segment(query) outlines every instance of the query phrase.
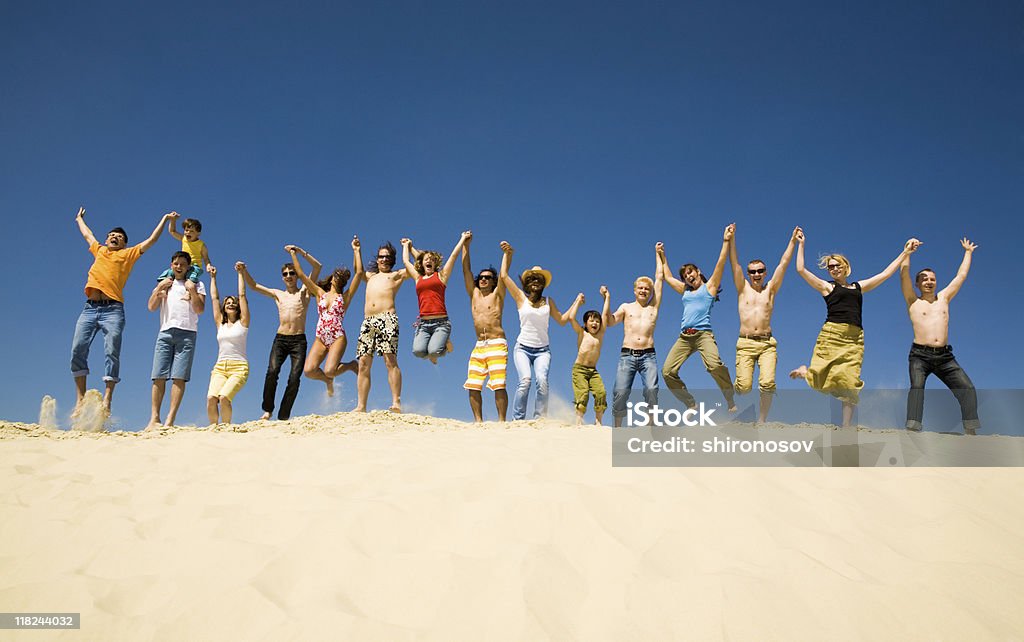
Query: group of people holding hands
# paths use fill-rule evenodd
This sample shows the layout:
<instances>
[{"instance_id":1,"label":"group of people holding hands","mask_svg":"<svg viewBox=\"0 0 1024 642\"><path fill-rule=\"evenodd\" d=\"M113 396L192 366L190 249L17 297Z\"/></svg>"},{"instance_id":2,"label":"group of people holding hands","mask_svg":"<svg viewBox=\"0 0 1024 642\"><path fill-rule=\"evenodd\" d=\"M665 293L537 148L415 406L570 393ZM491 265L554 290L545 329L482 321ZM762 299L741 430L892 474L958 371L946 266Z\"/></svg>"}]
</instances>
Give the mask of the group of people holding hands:
<instances>
[{"instance_id":1,"label":"group of people holding hands","mask_svg":"<svg viewBox=\"0 0 1024 642\"><path fill-rule=\"evenodd\" d=\"M775 299L795 250L797 273L824 298L827 316L808 363L789 374L843 401L843 426L850 425L863 383L860 378L864 344L861 316L864 295L898 272L915 336L909 357L911 388L907 406L907 430L922 430L924 380L934 372L960 401L964 431L973 435L979 428L975 387L954 358L948 342L948 305L966 279L975 245L963 238L964 258L954 279L939 291L934 270L925 269L910 277L910 257L922 244L913 238L884 270L868 279L850 281L851 263L843 254L826 254L817 264L829 277L818 278L805 264L803 230L795 228L776 268L770 275L763 260L738 261L735 224L725 227L719 257L709 277L690 262L673 274L662 243L655 244L655 275L635 278L632 299L612 311L608 287L601 286L602 307L577 317L585 299L581 292L564 312L546 292L553 274L537 265L523 271L516 280L510 274L514 248L503 240L500 268L488 267L474 273L471 264L472 232L463 232L446 259L436 251L416 249L409 238L401 239L401 269L394 245L382 243L368 267L363 264L359 237L352 237L352 268L337 268L321 280L322 263L296 244L284 246L290 260L281 266L282 289L257 284L243 261L236 262L238 295L222 296L198 220L185 218L178 233L176 212L166 213L147 240L130 248L125 230L113 227L102 245L88 228L83 207L75 218L94 258L85 286L86 302L75 329L71 366L79 407L85 395L88 351L97 331L105 334L104 409L109 414L114 388L118 381L121 335L124 324L123 289L137 259L157 241L165 226L182 244L152 290L147 307L161 315L153 362L151 426L159 425L167 380L173 382L164 426L173 424L190 377L199 317L205 309L207 292L200 276L208 272L219 354L211 375L206 404L210 424L232 422L232 400L248 379L247 336L250 318L247 289L275 300L279 319L263 387L263 420L273 416L279 374L287 359L291 369L276 417L288 420L303 376L323 382L332 396L335 378L349 371L357 376L357 412L366 411L374 355L384 359L392 399L390 411L401 412L402 373L398 365L399 323L394 300L404 280L414 280L419 310L413 341L413 356L435 362L452 351L451 323L446 306L446 288L459 257L476 335L464 384L475 420L483 421L483 386L493 390L498 419L505 422L509 404L506 383L509 348L502 322L506 292L516 305L520 328L511 354L519 378L512 403L512 419L526 419L530 388L536 388L533 418L547 415L550 358L549 321L572 325L579 349L571 373L577 422L581 424L591 396L598 425L608 405L606 388L596 368L607 328L622 323L624 334L612 392L612 414L617 427L627 415L627 401L638 374L645 402L657 405L659 372L671 393L690 409L697 405L678 372L689 357L698 352L731 411L736 411L735 395L752 391L755 367L760 398L759 422L766 422L776 388L777 343L770 328ZM734 379L721 359L710 319L728 262L736 287L740 323ZM660 366L653 341L665 283L683 299L680 332ZM356 340L355 359L343 361L348 342L343 320L359 288L366 282L364 317ZM311 347L306 341L306 315L311 299L317 301L318 319Z\"/></svg>"}]
</instances>

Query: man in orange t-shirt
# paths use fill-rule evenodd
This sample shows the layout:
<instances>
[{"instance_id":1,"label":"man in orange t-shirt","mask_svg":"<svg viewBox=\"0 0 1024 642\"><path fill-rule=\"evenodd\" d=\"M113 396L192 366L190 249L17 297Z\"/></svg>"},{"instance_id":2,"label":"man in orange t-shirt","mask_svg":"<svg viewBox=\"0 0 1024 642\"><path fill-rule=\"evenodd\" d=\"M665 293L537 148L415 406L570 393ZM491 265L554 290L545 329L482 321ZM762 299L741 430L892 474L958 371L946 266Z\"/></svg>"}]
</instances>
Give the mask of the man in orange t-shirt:
<instances>
[{"instance_id":1,"label":"man in orange t-shirt","mask_svg":"<svg viewBox=\"0 0 1024 642\"><path fill-rule=\"evenodd\" d=\"M105 369L103 378L106 388L103 401L104 411L109 415L114 387L119 380L119 361L122 333L125 322L123 302L123 289L135 263L158 239L165 224L179 216L175 211L163 216L148 239L135 246L127 248L127 233L120 227L114 228L108 233L105 246L99 243L84 220L85 210L81 206L75 220L95 259L89 270L85 288L86 302L77 322L73 339L71 369L75 381L77 397L75 411L77 412L85 394L88 371L88 353L98 330L104 333Z\"/></svg>"}]
</instances>

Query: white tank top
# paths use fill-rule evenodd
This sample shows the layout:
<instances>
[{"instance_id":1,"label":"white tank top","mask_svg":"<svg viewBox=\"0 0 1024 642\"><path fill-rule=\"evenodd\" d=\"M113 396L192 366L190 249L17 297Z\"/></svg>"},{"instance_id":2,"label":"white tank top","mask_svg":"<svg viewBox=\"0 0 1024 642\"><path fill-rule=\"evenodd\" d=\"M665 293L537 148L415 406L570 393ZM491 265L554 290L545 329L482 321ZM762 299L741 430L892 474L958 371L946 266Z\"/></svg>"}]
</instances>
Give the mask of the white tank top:
<instances>
[{"instance_id":1,"label":"white tank top","mask_svg":"<svg viewBox=\"0 0 1024 642\"><path fill-rule=\"evenodd\" d=\"M545 296L544 303L541 307L534 307L527 298L518 310L521 326L518 342L525 346L533 348L543 348L549 345L548 329L550 316L550 307Z\"/></svg>"},{"instance_id":2,"label":"white tank top","mask_svg":"<svg viewBox=\"0 0 1024 642\"><path fill-rule=\"evenodd\" d=\"M246 354L246 342L248 330L241 322L237 321L233 323L224 323L218 326L217 337L219 350L218 357L218 361L232 360L243 361L247 361Z\"/></svg>"}]
</instances>

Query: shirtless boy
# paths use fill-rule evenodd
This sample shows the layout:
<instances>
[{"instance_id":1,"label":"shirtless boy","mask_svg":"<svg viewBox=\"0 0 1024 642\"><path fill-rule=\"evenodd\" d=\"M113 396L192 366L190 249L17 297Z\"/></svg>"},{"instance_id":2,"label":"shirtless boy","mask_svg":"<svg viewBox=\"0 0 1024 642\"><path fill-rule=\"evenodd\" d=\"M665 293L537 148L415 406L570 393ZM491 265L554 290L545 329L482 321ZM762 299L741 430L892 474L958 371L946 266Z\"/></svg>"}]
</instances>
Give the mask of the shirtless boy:
<instances>
[{"instance_id":1,"label":"shirtless boy","mask_svg":"<svg viewBox=\"0 0 1024 642\"><path fill-rule=\"evenodd\" d=\"M656 245L656 262L655 279L645 276L638 277L634 283L634 302L621 304L614 314L605 317L605 325L609 327L620 323L624 323L624 337L613 392L613 409L614 425L619 428L626 413L626 404L637 373L642 377L644 399L650 407L658 404L658 365L654 345L654 333L662 298L664 264L665 260L663 244L659 241Z\"/></svg>"},{"instance_id":2,"label":"shirtless boy","mask_svg":"<svg viewBox=\"0 0 1024 642\"><path fill-rule=\"evenodd\" d=\"M165 214L147 239L134 247L127 247L127 233L120 227L113 228L107 235L105 244L100 244L85 221L85 210L82 206L74 219L95 260L89 270L84 291L87 300L75 326L72 349L71 369L76 389L76 414L83 400L87 388L88 356L91 344L99 330L104 336L105 366L103 380L106 386L102 404L104 412L109 416L114 389L119 380L119 369L122 335L125 323L123 290L136 261L157 241L166 223L179 217L175 211Z\"/></svg>"},{"instance_id":3,"label":"shirtless boy","mask_svg":"<svg viewBox=\"0 0 1024 642\"><path fill-rule=\"evenodd\" d=\"M734 386L738 395L751 392L755 363L759 369L758 382L760 397L759 423L766 422L776 388L777 341L772 335L771 324L774 302L791 259L800 228L796 227L793 232L786 248L770 279L766 281L766 264L760 259L749 261L747 265L748 280L744 276L737 257L735 230L730 244L730 261L737 291L740 326L736 349L736 373Z\"/></svg>"},{"instance_id":4,"label":"shirtless boy","mask_svg":"<svg viewBox=\"0 0 1024 642\"><path fill-rule=\"evenodd\" d=\"M602 379L596 368L607 326L603 321L609 317L610 297L607 287L601 285L600 292L604 301L602 311L588 310L583 314L583 327L576 320L576 313L585 300L583 293L579 294L567 313L572 327L577 335L578 354L572 369L572 382L577 425L582 425L589 397L593 393L596 425L602 425L602 418L607 405L606 390Z\"/></svg>"},{"instance_id":5,"label":"shirtless boy","mask_svg":"<svg viewBox=\"0 0 1024 642\"><path fill-rule=\"evenodd\" d=\"M462 256L462 265L465 287L470 298L473 321L477 339L469 361L467 379L463 387L468 391L470 405L476 422L482 422L482 391L484 380L489 378L487 385L494 393L499 422L506 421L508 402L506 386L506 374L508 355L507 341L502 325L503 308L506 290L503 282L498 277L499 272L492 267L484 268L474 279L470 261L470 244L473 236L470 232L465 240ZM507 272L507 255L503 254L503 266Z\"/></svg>"},{"instance_id":6,"label":"shirtless boy","mask_svg":"<svg viewBox=\"0 0 1024 642\"><path fill-rule=\"evenodd\" d=\"M240 271L248 286L257 292L274 300L277 306L279 317L279 324L272 347L264 384L262 408L264 412L260 419L270 419L274 409L277 384L281 368L286 358L290 358L290 370L287 384L278 413L278 420L288 420L300 385L307 351L307 341L305 333L307 311L311 296L305 285L298 287L298 275L292 263L288 262L282 265L282 280L286 286L284 290L268 288L257 283L249 273L245 264L241 263ZM321 263L304 250L299 250L311 267L310 279L316 281L322 268ZM285 246L286 253L290 246Z\"/></svg>"},{"instance_id":7,"label":"shirtless boy","mask_svg":"<svg viewBox=\"0 0 1024 642\"><path fill-rule=\"evenodd\" d=\"M379 247L374 262L363 276L367 284L365 296L364 317L358 338L356 355L359 363L357 381L357 401L356 412L365 412L371 384L370 373L374 354L382 356L388 371L388 380L392 395L391 412L401 413L401 398L402 376L397 361L399 338L399 323L395 307L395 295L408 275L405 269L394 271L397 250L388 242Z\"/></svg>"},{"instance_id":8,"label":"shirtless boy","mask_svg":"<svg viewBox=\"0 0 1024 642\"><path fill-rule=\"evenodd\" d=\"M973 436L980 427L977 409L977 395L974 385L956 360L948 341L949 303L958 292L967 277L976 245L965 238L960 241L965 253L956 275L943 291L936 292L936 275L932 269L918 271L915 280L921 296L916 295L910 281L910 259L908 254L900 265L901 286L914 332L913 344L909 354L909 368L911 387L908 397L906 429L913 431L922 431L925 380L933 372L952 391L960 405L964 432Z\"/></svg>"}]
</instances>

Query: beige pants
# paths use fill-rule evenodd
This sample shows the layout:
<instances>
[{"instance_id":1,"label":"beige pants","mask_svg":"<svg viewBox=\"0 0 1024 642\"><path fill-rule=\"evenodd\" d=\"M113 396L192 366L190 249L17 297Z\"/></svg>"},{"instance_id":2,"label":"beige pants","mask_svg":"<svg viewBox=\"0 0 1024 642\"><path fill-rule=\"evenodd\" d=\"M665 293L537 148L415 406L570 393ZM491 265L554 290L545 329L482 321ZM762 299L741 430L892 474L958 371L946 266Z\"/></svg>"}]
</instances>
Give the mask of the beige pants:
<instances>
[{"instance_id":1,"label":"beige pants","mask_svg":"<svg viewBox=\"0 0 1024 642\"><path fill-rule=\"evenodd\" d=\"M681 365L695 352L699 352L706 368L713 378L727 401L729 407L734 406L734 394L733 385L727 368L721 360L713 332L709 330L703 330L691 335L681 334L669 352L663 366L662 373L667 386L674 396L687 406L692 408L696 403L694 398L688 391L685 384L678 375Z\"/></svg>"},{"instance_id":2,"label":"beige pants","mask_svg":"<svg viewBox=\"0 0 1024 642\"><path fill-rule=\"evenodd\" d=\"M735 391L742 395L751 391L755 364L759 368L758 385L760 393L774 394L776 388L777 342L774 337L766 339L750 339L739 336L736 346Z\"/></svg>"},{"instance_id":3,"label":"beige pants","mask_svg":"<svg viewBox=\"0 0 1024 642\"><path fill-rule=\"evenodd\" d=\"M860 377L864 352L863 330L855 325L826 322L818 335L809 367L806 376L806 381L812 388L832 395L847 403L858 404L859 392L864 384Z\"/></svg>"}]
</instances>

